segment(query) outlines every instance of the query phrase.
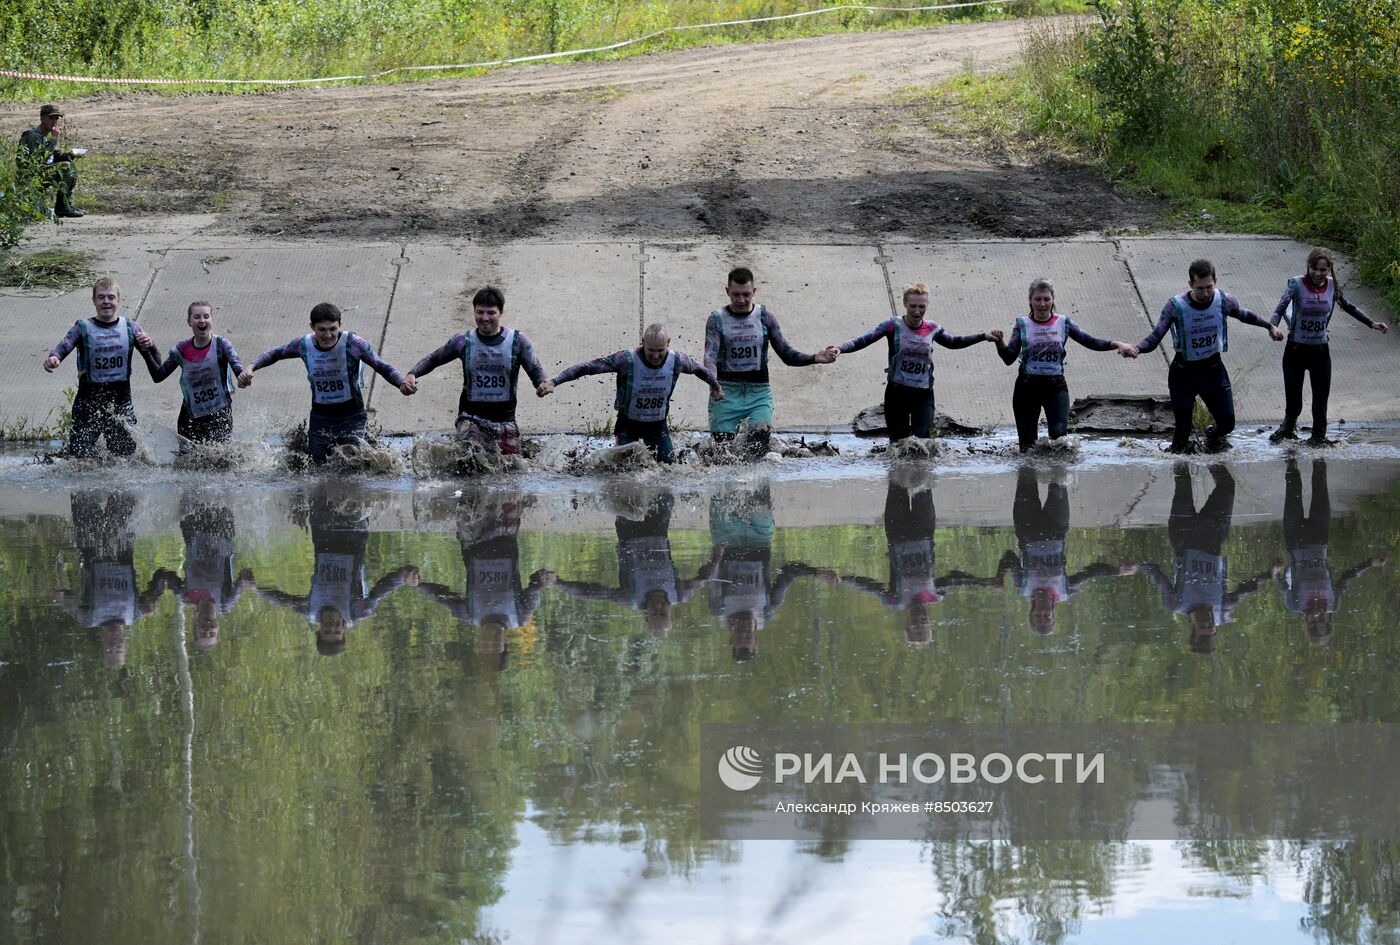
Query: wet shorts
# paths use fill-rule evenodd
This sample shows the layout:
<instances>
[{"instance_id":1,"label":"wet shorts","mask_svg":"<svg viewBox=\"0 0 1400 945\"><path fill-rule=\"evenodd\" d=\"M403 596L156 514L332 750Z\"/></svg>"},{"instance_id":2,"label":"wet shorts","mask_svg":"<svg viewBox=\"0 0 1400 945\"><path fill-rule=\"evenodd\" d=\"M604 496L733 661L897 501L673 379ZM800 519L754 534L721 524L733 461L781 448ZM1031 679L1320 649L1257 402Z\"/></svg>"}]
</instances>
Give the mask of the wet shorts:
<instances>
[{"instance_id":1,"label":"wet shorts","mask_svg":"<svg viewBox=\"0 0 1400 945\"><path fill-rule=\"evenodd\" d=\"M720 385L726 395L724 401L708 400L709 429L713 433L735 434L743 420L748 420L751 428L763 426L772 427L774 420L773 398L770 384L721 380Z\"/></svg>"}]
</instances>

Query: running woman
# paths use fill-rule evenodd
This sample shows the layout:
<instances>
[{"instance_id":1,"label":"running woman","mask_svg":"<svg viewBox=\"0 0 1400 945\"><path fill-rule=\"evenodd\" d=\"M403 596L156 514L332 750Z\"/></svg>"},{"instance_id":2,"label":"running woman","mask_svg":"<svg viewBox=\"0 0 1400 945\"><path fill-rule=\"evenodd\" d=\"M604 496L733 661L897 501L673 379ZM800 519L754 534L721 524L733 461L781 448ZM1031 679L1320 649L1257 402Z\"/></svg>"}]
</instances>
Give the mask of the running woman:
<instances>
[{"instance_id":1,"label":"running woman","mask_svg":"<svg viewBox=\"0 0 1400 945\"><path fill-rule=\"evenodd\" d=\"M232 379L243 372L244 367L230 340L213 333L212 306L206 301L195 301L187 307L187 323L193 331L192 337L171 348L163 364L148 363L152 381L160 383L178 369L181 373L182 404L177 422L177 432L180 438L180 452L187 452L191 443L226 443L232 435Z\"/></svg>"},{"instance_id":2,"label":"running woman","mask_svg":"<svg viewBox=\"0 0 1400 945\"><path fill-rule=\"evenodd\" d=\"M459 361L463 372L463 382L456 425L458 436L487 445L493 445L504 455L518 454L520 447L520 434L516 420L518 375L522 366L541 397L546 375L528 338L521 331L504 327L501 323L505 304L503 291L487 285L473 296L474 330L454 335L443 346L422 358L408 373L407 382L415 387L418 378L451 361Z\"/></svg>"},{"instance_id":3,"label":"running woman","mask_svg":"<svg viewBox=\"0 0 1400 945\"><path fill-rule=\"evenodd\" d=\"M1131 345L1114 340L1101 339L1086 332L1069 317L1056 312L1054 286L1050 280L1041 278L1032 282L1029 289L1029 314L1016 318L1009 343L1002 342L1000 332L996 332L998 353L1008 366L1019 357L1020 361L1012 402L1020 451L1025 452L1032 448L1037 438L1040 414L1044 410L1049 438L1055 440L1067 435L1070 401L1064 371L1067 339L1072 339L1081 345L1095 351L1117 350L1126 357L1136 357Z\"/></svg>"},{"instance_id":4,"label":"running woman","mask_svg":"<svg viewBox=\"0 0 1400 945\"><path fill-rule=\"evenodd\" d=\"M104 437L108 451L115 455L130 456L137 450L133 432L137 421L131 396L130 381L133 353L138 347L148 362L154 361L154 343L137 323L118 314L121 302L121 290L114 278L102 277L94 283L91 295L96 315L75 322L61 341L50 352L43 364L45 372L53 373L70 352L77 350L78 388L71 406L72 426L65 454L72 457L91 456L99 437Z\"/></svg>"},{"instance_id":5,"label":"running woman","mask_svg":"<svg viewBox=\"0 0 1400 945\"><path fill-rule=\"evenodd\" d=\"M1227 438L1236 425L1231 382L1221 356L1228 348L1228 318L1267 329L1274 340L1283 340L1283 332L1251 311L1242 308L1234 297L1216 289L1217 273L1211 261L1199 259L1189 264L1189 290L1174 297L1165 304L1155 327L1143 340L1124 353L1128 358L1154 350L1170 329L1176 352L1169 368L1168 385L1176 429L1169 450L1174 453L1186 453L1192 449L1190 438L1195 400L1200 397L1214 421L1206 430L1206 450L1214 452L1228 447Z\"/></svg>"},{"instance_id":6,"label":"running woman","mask_svg":"<svg viewBox=\"0 0 1400 945\"><path fill-rule=\"evenodd\" d=\"M1285 391L1285 416L1280 426L1269 438L1273 442L1297 439L1295 427L1302 410L1303 382L1305 372L1311 376L1313 423L1308 445L1327 446L1332 444L1326 437L1327 409L1331 378L1331 362L1329 350L1329 323L1334 308L1338 306L1368 328L1384 333L1388 332L1388 324L1373 320L1344 297L1341 286L1336 281L1333 255L1326 249L1314 248L1307 254L1306 274L1289 278L1287 287L1270 320L1270 325L1277 326L1287 316L1289 331L1282 361Z\"/></svg>"},{"instance_id":7,"label":"running woman","mask_svg":"<svg viewBox=\"0 0 1400 945\"><path fill-rule=\"evenodd\" d=\"M324 463L332 446L364 440L368 416L362 394L363 365L368 365L407 395L414 393L417 387L392 365L380 359L368 341L352 332L342 330L342 313L334 304L323 302L315 306L310 313L311 332L263 353L238 375L238 387L249 387L256 371L283 359L299 358L305 365L312 398L308 427L308 451L314 463Z\"/></svg>"},{"instance_id":8,"label":"running woman","mask_svg":"<svg viewBox=\"0 0 1400 945\"><path fill-rule=\"evenodd\" d=\"M840 351L831 345L815 355L798 352L785 340L774 313L754 300L757 291L752 270L739 266L728 273L725 290L730 303L711 312L706 324L704 366L719 382L726 397L709 401L709 420L711 435L716 443L732 442L744 421L749 423L749 438L743 449L749 457L758 458L767 453L774 415L767 356L769 347L790 367L833 362Z\"/></svg>"},{"instance_id":9,"label":"running woman","mask_svg":"<svg viewBox=\"0 0 1400 945\"><path fill-rule=\"evenodd\" d=\"M719 383L707 369L682 352L669 350L669 335L663 325L654 322L644 330L641 346L570 366L551 379L540 384L537 392L540 397L546 396L558 386L584 376L614 372L617 376L615 440L619 446L642 440L660 463L673 462L673 447L667 426L671 396L681 373L695 375L709 385L712 399L723 400L725 395Z\"/></svg>"},{"instance_id":10,"label":"running woman","mask_svg":"<svg viewBox=\"0 0 1400 945\"><path fill-rule=\"evenodd\" d=\"M882 338L886 339L888 351L887 382L884 399L884 410L890 442L913 436L927 438L931 435L934 409L932 342L950 349L964 348L985 341L1001 342L1001 331L995 331L966 335L952 335L942 326L925 318L930 297L928 286L921 282L906 287L903 293L904 317L890 317L862 335L838 346L839 353L846 354L866 348Z\"/></svg>"}]
</instances>

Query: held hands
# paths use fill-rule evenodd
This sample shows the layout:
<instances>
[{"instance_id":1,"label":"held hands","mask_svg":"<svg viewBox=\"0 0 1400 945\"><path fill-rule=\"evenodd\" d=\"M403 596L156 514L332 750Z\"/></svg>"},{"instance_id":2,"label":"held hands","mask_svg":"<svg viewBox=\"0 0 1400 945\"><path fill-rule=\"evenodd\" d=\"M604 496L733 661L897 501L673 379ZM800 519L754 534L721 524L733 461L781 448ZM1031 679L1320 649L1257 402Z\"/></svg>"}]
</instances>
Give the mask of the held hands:
<instances>
[{"instance_id":1,"label":"held hands","mask_svg":"<svg viewBox=\"0 0 1400 945\"><path fill-rule=\"evenodd\" d=\"M827 364L834 362L840 354L839 348L833 345L825 348L820 352L816 354L814 359L816 363Z\"/></svg>"},{"instance_id":2,"label":"held hands","mask_svg":"<svg viewBox=\"0 0 1400 945\"><path fill-rule=\"evenodd\" d=\"M1116 347L1121 356L1127 359L1136 359L1141 352L1137 346L1121 342L1116 344Z\"/></svg>"},{"instance_id":3,"label":"held hands","mask_svg":"<svg viewBox=\"0 0 1400 945\"><path fill-rule=\"evenodd\" d=\"M721 401L725 399L725 393L721 387L716 386L716 387L711 388L710 395L711 399L717 401Z\"/></svg>"},{"instance_id":4,"label":"held hands","mask_svg":"<svg viewBox=\"0 0 1400 945\"><path fill-rule=\"evenodd\" d=\"M1004 344L1004 333L1002 329L998 328L985 332L983 336L985 340L992 342L998 345Z\"/></svg>"},{"instance_id":5,"label":"held hands","mask_svg":"<svg viewBox=\"0 0 1400 945\"><path fill-rule=\"evenodd\" d=\"M1284 331L1276 325L1272 325L1269 329L1269 332L1272 339L1276 341L1280 341L1284 339L1285 335Z\"/></svg>"},{"instance_id":6,"label":"held hands","mask_svg":"<svg viewBox=\"0 0 1400 945\"><path fill-rule=\"evenodd\" d=\"M60 363L60 359L56 356L50 355L44 360L43 365L44 369L47 373L51 373L59 367Z\"/></svg>"},{"instance_id":7,"label":"held hands","mask_svg":"<svg viewBox=\"0 0 1400 945\"><path fill-rule=\"evenodd\" d=\"M237 378L237 385L240 389L244 389L250 386L253 380L254 370L252 367L247 367Z\"/></svg>"},{"instance_id":8,"label":"held hands","mask_svg":"<svg viewBox=\"0 0 1400 945\"><path fill-rule=\"evenodd\" d=\"M149 334L143 329L136 333L135 340L137 347L144 351L149 351L155 347L155 343Z\"/></svg>"},{"instance_id":9,"label":"held hands","mask_svg":"<svg viewBox=\"0 0 1400 945\"><path fill-rule=\"evenodd\" d=\"M406 396L411 396L417 392L417 377L412 373L404 375L404 380L399 386L400 391Z\"/></svg>"},{"instance_id":10,"label":"held hands","mask_svg":"<svg viewBox=\"0 0 1400 945\"><path fill-rule=\"evenodd\" d=\"M539 384L536 388L537 397L542 398L546 397L555 390L555 386L552 381L547 379Z\"/></svg>"}]
</instances>

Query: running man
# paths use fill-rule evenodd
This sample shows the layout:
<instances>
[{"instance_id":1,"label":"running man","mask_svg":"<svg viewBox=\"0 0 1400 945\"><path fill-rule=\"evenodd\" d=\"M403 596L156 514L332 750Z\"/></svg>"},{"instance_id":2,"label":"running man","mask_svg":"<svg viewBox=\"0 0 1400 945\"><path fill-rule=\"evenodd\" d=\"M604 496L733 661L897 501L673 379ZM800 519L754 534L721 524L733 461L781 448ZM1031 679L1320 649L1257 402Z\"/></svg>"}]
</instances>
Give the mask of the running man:
<instances>
[{"instance_id":1,"label":"running man","mask_svg":"<svg viewBox=\"0 0 1400 945\"><path fill-rule=\"evenodd\" d=\"M1374 556L1346 571L1334 583L1329 562L1330 521L1331 517L1326 465L1321 459L1314 460L1311 472L1312 496L1308 514L1304 514L1302 479L1296 460L1289 456L1285 475L1284 535L1289 563L1275 565L1273 574L1289 612L1304 614L1309 642L1314 645L1326 645L1333 634L1333 616L1338 608L1340 596L1357 577L1374 567L1387 563L1388 555Z\"/></svg>"},{"instance_id":2,"label":"running man","mask_svg":"<svg viewBox=\"0 0 1400 945\"><path fill-rule=\"evenodd\" d=\"M884 338L887 342L887 382L884 398L884 411L890 443L912 436L926 438L931 437L934 409L932 342L949 349L960 349L985 341L1000 342L1000 330L966 335L951 335L942 325L926 320L929 298L929 287L920 281L905 288L902 298L905 313L903 317L890 317L864 334L838 346L839 353L845 354L861 350Z\"/></svg>"},{"instance_id":3,"label":"running man","mask_svg":"<svg viewBox=\"0 0 1400 945\"><path fill-rule=\"evenodd\" d=\"M1137 357L1131 345L1114 340L1101 339L1086 332L1069 317L1056 312L1054 286L1050 280L1041 278L1031 282L1028 296L1030 312L1017 318L1012 328L1010 343L1003 343L998 332L997 349L1004 363L1010 365L1019 357L1020 361L1012 402L1020 452L1029 451L1036 443L1040 414L1044 411L1049 439L1057 440L1067 435L1070 406L1069 394L1064 375L1068 338L1094 351L1117 350L1126 357Z\"/></svg>"},{"instance_id":4,"label":"running man","mask_svg":"<svg viewBox=\"0 0 1400 945\"><path fill-rule=\"evenodd\" d=\"M192 443L226 443L232 435L232 379L243 373L244 367L233 345L227 338L214 334L212 307L207 301L195 301L187 307L187 323L193 331L192 336L171 348L163 364L148 363L152 381L160 383L178 369L181 373L182 403L177 423L181 454L187 452Z\"/></svg>"},{"instance_id":5,"label":"running man","mask_svg":"<svg viewBox=\"0 0 1400 945\"><path fill-rule=\"evenodd\" d=\"M775 315L764 306L755 302L756 290L753 272L741 266L730 271L725 286L730 303L710 313L705 330L704 366L719 382L725 397L709 401L709 421L712 438L717 443L732 442L743 423L747 420L749 433L743 452L754 459L766 455L774 419L773 401L768 368L768 347L788 366L832 363L840 353L833 345L814 355L798 352L784 338Z\"/></svg>"},{"instance_id":6,"label":"running man","mask_svg":"<svg viewBox=\"0 0 1400 945\"><path fill-rule=\"evenodd\" d=\"M670 402L676 383L682 373L695 375L710 386L712 399L723 400L725 393L711 372L682 352L669 350L670 336L663 325L654 322L644 330L641 346L570 366L551 379L540 384L537 393L545 397L558 386L584 376L608 373L617 374L615 441L620 447L641 440L661 463L671 463L674 458L668 423Z\"/></svg>"},{"instance_id":7,"label":"running man","mask_svg":"<svg viewBox=\"0 0 1400 945\"><path fill-rule=\"evenodd\" d=\"M1374 320L1346 299L1335 277L1335 266L1332 254L1327 249L1315 248L1308 253L1305 275L1291 277L1269 323L1275 327L1287 316L1289 331L1282 361L1285 391L1285 416L1280 426L1269 438L1273 442L1297 439L1295 427L1302 410L1303 378L1308 373L1311 381L1313 423L1308 444L1314 446L1329 446L1333 443L1326 438L1327 412L1331 378L1331 362L1329 348L1329 323L1334 308L1339 307L1368 328L1384 333L1388 332L1388 324Z\"/></svg>"},{"instance_id":8,"label":"running man","mask_svg":"<svg viewBox=\"0 0 1400 945\"><path fill-rule=\"evenodd\" d=\"M92 455L99 437L104 438L108 451L114 455L131 456L136 452L136 442L133 434L137 421L131 396L130 380L134 350L139 348L148 364L155 363L154 343L138 324L118 314L121 302L121 290L114 278L102 277L93 284L92 294L95 316L75 322L66 335L50 352L43 364L45 372L53 373L70 352L77 350L78 389L71 406L72 424L65 455L80 458Z\"/></svg>"},{"instance_id":9,"label":"running man","mask_svg":"<svg viewBox=\"0 0 1400 945\"><path fill-rule=\"evenodd\" d=\"M363 368L366 364L407 395L415 393L416 385L390 364L380 359L368 341L352 332L342 330L342 312L333 303L323 302L312 308L310 315L311 332L263 353L238 375L238 386L245 388L252 384L254 372L280 360L296 358L304 362L312 396L308 427L308 451L314 464L323 464L333 446L362 443L366 436L367 413L362 394Z\"/></svg>"},{"instance_id":10,"label":"running man","mask_svg":"<svg viewBox=\"0 0 1400 945\"><path fill-rule=\"evenodd\" d=\"M1236 425L1231 382L1221 356L1228 348L1228 318L1267 329L1274 340L1283 340L1284 332L1251 311L1242 308L1234 297L1216 289L1217 272L1210 261L1199 258L1188 267L1189 289L1165 303L1155 327L1143 340L1123 353L1129 358L1154 350L1170 329L1175 353L1169 368L1168 385L1174 416L1174 435L1169 450L1174 453L1186 453L1192 450L1190 438L1195 400L1200 397L1214 421L1206 430L1206 451L1212 453L1229 447L1227 438Z\"/></svg>"},{"instance_id":11,"label":"running man","mask_svg":"<svg viewBox=\"0 0 1400 945\"><path fill-rule=\"evenodd\" d=\"M418 378L451 361L461 362L463 383L455 427L459 437L496 449L505 456L520 452L520 434L516 419L518 374L523 367L540 397L545 396L546 375L528 338L521 331L501 325L505 304L503 291L487 285L473 296L474 330L454 335L443 346L422 358L408 373L406 382L416 389Z\"/></svg>"}]
</instances>

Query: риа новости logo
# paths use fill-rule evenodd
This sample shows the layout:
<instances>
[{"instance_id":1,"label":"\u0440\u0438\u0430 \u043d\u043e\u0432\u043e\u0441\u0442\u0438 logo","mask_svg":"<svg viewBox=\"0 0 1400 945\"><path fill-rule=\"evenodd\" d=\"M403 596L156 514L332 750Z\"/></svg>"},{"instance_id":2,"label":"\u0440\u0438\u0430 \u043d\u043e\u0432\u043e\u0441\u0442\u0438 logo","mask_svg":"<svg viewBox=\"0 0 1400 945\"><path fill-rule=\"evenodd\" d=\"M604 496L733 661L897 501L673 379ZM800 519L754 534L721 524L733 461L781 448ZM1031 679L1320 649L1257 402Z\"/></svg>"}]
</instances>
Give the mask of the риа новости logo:
<instances>
[{"instance_id":1,"label":"\u0440\u0438\u0430 \u043d\u043e\u0432\u043e\u0441\u0442\u0438 logo","mask_svg":"<svg viewBox=\"0 0 1400 945\"><path fill-rule=\"evenodd\" d=\"M725 786L735 791L746 791L757 785L761 779L762 759L758 752L748 747L738 746L729 749L722 755L718 764L718 774Z\"/></svg>"}]
</instances>

